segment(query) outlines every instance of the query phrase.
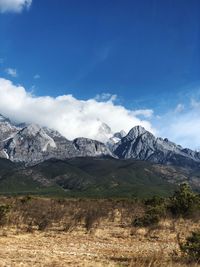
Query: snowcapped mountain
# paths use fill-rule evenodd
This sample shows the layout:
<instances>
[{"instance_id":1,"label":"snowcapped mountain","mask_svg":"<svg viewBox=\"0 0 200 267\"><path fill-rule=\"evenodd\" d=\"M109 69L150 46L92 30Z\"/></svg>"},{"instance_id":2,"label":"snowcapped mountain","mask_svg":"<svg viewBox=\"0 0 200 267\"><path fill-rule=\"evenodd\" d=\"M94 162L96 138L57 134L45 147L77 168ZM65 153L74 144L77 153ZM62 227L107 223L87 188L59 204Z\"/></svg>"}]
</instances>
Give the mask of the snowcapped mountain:
<instances>
[{"instance_id":1,"label":"snowcapped mountain","mask_svg":"<svg viewBox=\"0 0 200 267\"><path fill-rule=\"evenodd\" d=\"M100 128L99 126L98 132L96 136L96 140L98 140L104 143L108 144L108 146L113 145L120 141L126 134L127 133L123 130L119 131L121 132L114 133L110 127L106 124L105 123L101 123Z\"/></svg>"},{"instance_id":2,"label":"snowcapped mountain","mask_svg":"<svg viewBox=\"0 0 200 267\"><path fill-rule=\"evenodd\" d=\"M1 115L0 116L0 157L9 159L15 162L23 162L30 166L51 158L64 159L78 157L105 157L105 156L122 159L135 159L149 161L162 164L171 165L175 165L183 167L195 168L200 166L200 152L196 152L189 149L185 149L167 139L157 138L151 133L140 126L133 127L127 135L124 131L113 134L109 126L103 123L101 125L98 132L99 134L99 138L105 140L104 143L94 140L82 137L73 140L69 140L64 137L58 132L54 130L34 124L27 125L23 124L17 126L8 119Z\"/></svg>"},{"instance_id":3,"label":"snowcapped mountain","mask_svg":"<svg viewBox=\"0 0 200 267\"><path fill-rule=\"evenodd\" d=\"M101 123L101 125L99 127L96 137L97 140L100 140L105 143L113 136L113 133L111 129L107 124L103 123Z\"/></svg>"}]
</instances>

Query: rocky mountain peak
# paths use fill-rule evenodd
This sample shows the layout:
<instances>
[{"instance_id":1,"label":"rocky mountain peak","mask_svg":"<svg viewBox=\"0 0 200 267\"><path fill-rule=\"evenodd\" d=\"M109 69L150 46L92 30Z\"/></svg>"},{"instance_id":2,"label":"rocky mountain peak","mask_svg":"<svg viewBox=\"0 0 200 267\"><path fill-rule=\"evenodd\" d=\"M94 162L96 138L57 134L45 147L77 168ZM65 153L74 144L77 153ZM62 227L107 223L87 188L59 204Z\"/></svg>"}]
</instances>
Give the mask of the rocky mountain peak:
<instances>
[{"instance_id":1,"label":"rocky mountain peak","mask_svg":"<svg viewBox=\"0 0 200 267\"><path fill-rule=\"evenodd\" d=\"M140 126L136 126L134 127L133 127L125 137L126 138L130 140L133 140L142 135L146 133L152 134L151 133L147 131L144 127ZM152 136L153 138L153 135Z\"/></svg>"},{"instance_id":2,"label":"rocky mountain peak","mask_svg":"<svg viewBox=\"0 0 200 267\"><path fill-rule=\"evenodd\" d=\"M13 135L19 131L19 130L20 129L13 124L11 122L9 119L0 114L0 149L1 149L3 144L1 143L5 140L13 136L15 136Z\"/></svg>"},{"instance_id":3,"label":"rocky mountain peak","mask_svg":"<svg viewBox=\"0 0 200 267\"><path fill-rule=\"evenodd\" d=\"M45 131L45 133L49 135L50 137L55 138L62 138L67 139L61 135L58 131L51 129L47 127L46 127L41 128Z\"/></svg>"},{"instance_id":4,"label":"rocky mountain peak","mask_svg":"<svg viewBox=\"0 0 200 267\"><path fill-rule=\"evenodd\" d=\"M39 125L35 124L31 124L27 126L20 131L21 134L32 136L36 136L41 130L42 132L42 129Z\"/></svg>"},{"instance_id":5,"label":"rocky mountain peak","mask_svg":"<svg viewBox=\"0 0 200 267\"><path fill-rule=\"evenodd\" d=\"M165 139L161 138L157 138L151 133L144 128L140 126L136 126L131 129L127 135L120 142L115 145L113 150L114 154L118 156L118 158L129 159L133 158L134 159L144 160L162 164L182 166L187 167L200 166L200 158L199 154L193 151L187 149L183 149L180 145L177 145L166 138Z\"/></svg>"},{"instance_id":6,"label":"rocky mountain peak","mask_svg":"<svg viewBox=\"0 0 200 267\"><path fill-rule=\"evenodd\" d=\"M100 140L98 141L102 142L106 143L113 135L111 128L105 123L101 123L98 129L97 135L96 136L96 140Z\"/></svg>"}]
</instances>

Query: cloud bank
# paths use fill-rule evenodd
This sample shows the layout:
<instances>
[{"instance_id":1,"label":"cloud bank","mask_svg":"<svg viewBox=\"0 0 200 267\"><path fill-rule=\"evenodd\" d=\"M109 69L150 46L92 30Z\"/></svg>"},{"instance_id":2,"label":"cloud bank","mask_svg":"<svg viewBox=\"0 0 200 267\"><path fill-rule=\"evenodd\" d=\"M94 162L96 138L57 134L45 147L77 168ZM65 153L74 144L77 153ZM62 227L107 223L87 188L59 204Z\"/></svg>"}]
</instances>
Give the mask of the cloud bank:
<instances>
[{"instance_id":1,"label":"cloud bank","mask_svg":"<svg viewBox=\"0 0 200 267\"><path fill-rule=\"evenodd\" d=\"M127 132L133 127L137 125L141 125L158 136L169 138L172 141L182 145L184 147L188 147L194 149L200 149L200 100L193 98L190 101L189 105L180 103L172 110L160 116L155 116L152 109L130 110L122 106L115 103L116 95L107 94L97 95L94 99L84 100L77 99L71 95L66 95L55 97L46 96L38 97L27 91L24 87L17 85L6 79L0 77L0 113L19 123L23 122L30 123L34 123L54 129L58 131L67 138L71 140L77 137L85 137L104 141L98 131L102 128L102 122L110 126L113 132L117 132L123 129Z\"/></svg>"},{"instance_id":2,"label":"cloud bank","mask_svg":"<svg viewBox=\"0 0 200 267\"><path fill-rule=\"evenodd\" d=\"M110 126L114 133L123 129L128 132L133 127L137 125L141 125L151 132L155 132L149 121L140 119L137 115L137 111L133 110L129 110L120 105L116 105L114 102L115 97L110 96L110 98L104 101L95 99L83 100L79 100L70 95L65 95L54 98L49 96L37 97L26 91L24 87L18 85L14 85L11 81L1 78L0 79L0 113L18 122L36 123L42 126L46 126L57 130L68 139L73 139L77 137L86 137L99 140L99 129L103 122ZM145 114L149 116L153 112L149 110L145 111L139 110L139 114Z\"/></svg>"},{"instance_id":3,"label":"cloud bank","mask_svg":"<svg viewBox=\"0 0 200 267\"><path fill-rule=\"evenodd\" d=\"M0 12L3 13L11 12L14 13L18 13L22 12L23 9L27 9L31 6L32 2L32 0L0 0Z\"/></svg>"}]
</instances>

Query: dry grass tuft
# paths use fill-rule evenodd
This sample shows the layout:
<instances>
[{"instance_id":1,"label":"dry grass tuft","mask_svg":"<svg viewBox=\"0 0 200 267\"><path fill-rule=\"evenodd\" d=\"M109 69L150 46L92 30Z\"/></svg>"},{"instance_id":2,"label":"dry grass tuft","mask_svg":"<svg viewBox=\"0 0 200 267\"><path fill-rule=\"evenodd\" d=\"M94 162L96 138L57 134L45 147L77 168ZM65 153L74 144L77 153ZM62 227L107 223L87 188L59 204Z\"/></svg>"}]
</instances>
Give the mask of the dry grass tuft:
<instances>
[{"instance_id":1,"label":"dry grass tuft","mask_svg":"<svg viewBox=\"0 0 200 267\"><path fill-rule=\"evenodd\" d=\"M100 266L160 267L199 266L196 262L189 262L187 258L181 253L179 243L184 242L189 235L194 231L198 230L200 226L199 219L188 218L186 219L167 216L163 217L158 223L147 227L133 227L132 223L136 218L145 214L145 207L144 203L138 201L124 200L101 200L83 199L79 200L69 199L53 199L29 197L19 197L17 198L0 198L0 206L9 208L2 208L2 223L0 226L0 266L21 266L26 267L31 266L42 267L40 266L51 267L78 266Z\"/></svg>"}]
</instances>

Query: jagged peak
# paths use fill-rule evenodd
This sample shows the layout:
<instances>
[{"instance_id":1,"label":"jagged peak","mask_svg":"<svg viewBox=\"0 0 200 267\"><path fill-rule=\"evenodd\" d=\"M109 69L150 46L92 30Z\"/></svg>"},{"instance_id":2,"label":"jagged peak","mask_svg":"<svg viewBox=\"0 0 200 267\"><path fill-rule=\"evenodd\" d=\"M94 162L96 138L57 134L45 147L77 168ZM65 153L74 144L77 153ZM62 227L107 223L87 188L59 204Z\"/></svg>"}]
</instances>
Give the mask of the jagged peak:
<instances>
[{"instance_id":1,"label":"jagged peak","mask_svg":"<svg viewBox=\"0 0 200 267\"><path fill-rule=\"evenodd\" d=\"M24 133L29 134L33 136L34 136L43 129L37 124L32 124L34 123L30 124L23 128L20 132L20 133Z\"/></svg>"},{"instance_id":2,"label":"jagged peak","mask_svg":"<svg viewBox=\"0 0 200 267\"><path fill-rule=\"evenodd\" d=\"M63 138L67 140L64 136L60 134L61 133L53 129L46 127L42 127L42 130L46 131L45 132L45 133L54 138L55 137Z\"/></svg>"},{"instance_id":3,"label":"jagged peak","mask_svg":"<svg viewBox=\"0 0 200 267\"><path fill-rule=\"evenodd\" d=\"M139 125L134 127L129 131L130 132L126 135L130 138L134 138L132 139L136 138L141 135L148 132L145 128Z\"/></svg>"},{"instance_id":4,"label":"jagged peak","mask_svg":"<svg viewBox=\"0 0 200 267\"><path fill-rule=\"evenodd\" d=\"M99 132L102 133L111 134L111 129L106 123L102 123L99 128Z\"/></svg>"}]
</instances>

